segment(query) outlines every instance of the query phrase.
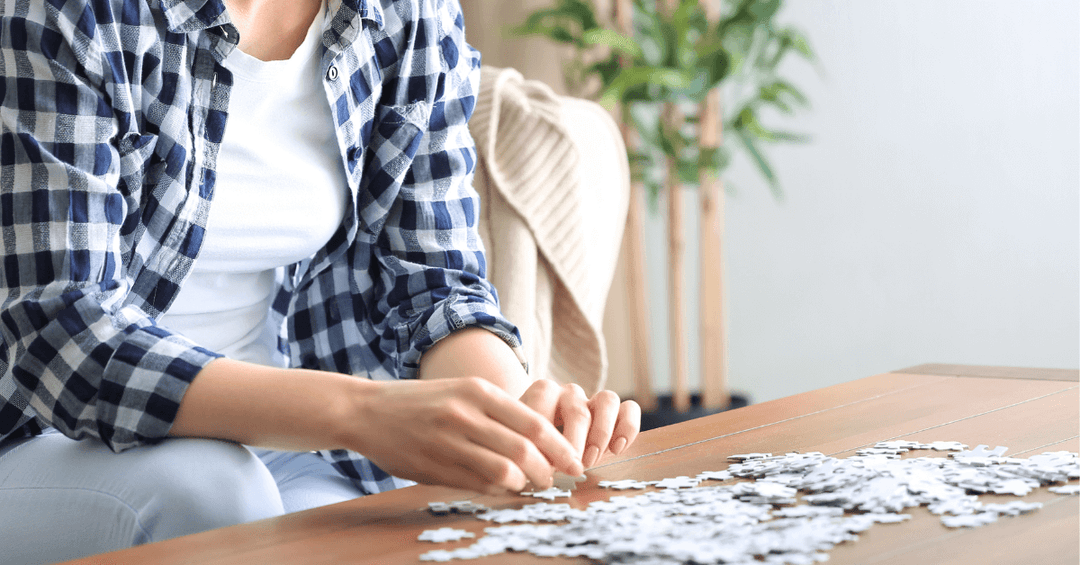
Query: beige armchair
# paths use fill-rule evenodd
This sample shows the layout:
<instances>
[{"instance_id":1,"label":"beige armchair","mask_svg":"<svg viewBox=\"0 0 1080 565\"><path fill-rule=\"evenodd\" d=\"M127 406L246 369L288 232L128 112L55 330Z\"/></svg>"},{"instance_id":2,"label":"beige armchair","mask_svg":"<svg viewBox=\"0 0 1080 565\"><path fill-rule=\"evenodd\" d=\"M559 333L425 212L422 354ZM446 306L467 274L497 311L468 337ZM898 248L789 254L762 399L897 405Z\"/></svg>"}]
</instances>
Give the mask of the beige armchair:
<instances>
[{"instance_id":1,"label":"beige armchair","mask_svg":"<svg viewBox=\"0 0 1080 565\"><path fill-rule=\"evenodd\" d=\"M516 70L483 67L479 98L469 127L477 143L479 159L474 184L481 197L480 234L488 254L488 276L497 288L504 313L520 328L531 374L579 384L590 394L606 383L607 361L603 332L604 310L622 240L630 194L630 180L625 147L613 118L594 102L557 95L541 82L526 80Z\"/></svg>"}]
</instances>

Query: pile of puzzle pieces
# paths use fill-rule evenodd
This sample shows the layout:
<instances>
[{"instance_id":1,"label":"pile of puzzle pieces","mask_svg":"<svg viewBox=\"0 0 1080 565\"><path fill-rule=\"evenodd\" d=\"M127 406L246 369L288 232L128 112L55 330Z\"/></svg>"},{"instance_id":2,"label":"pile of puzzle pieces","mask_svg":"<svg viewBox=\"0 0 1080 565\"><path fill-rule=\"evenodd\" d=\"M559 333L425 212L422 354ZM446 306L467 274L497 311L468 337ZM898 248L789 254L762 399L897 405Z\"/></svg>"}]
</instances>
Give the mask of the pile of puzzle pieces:
<instances>
[{"instance_id":1,"label":"pile of puzzle pieces","mask_svg":"<svg viewBox=\"0 0 1080 565\"><path fill-rule=\"evenodd\" d=\"M816 453L730 455L728 469L654 481L600 481L600 487L622 490L656 488L636 496L615 496L577 510L568 504L534 503L518 509L491 510L463 501L431 504L433 513L472 512L479 519L503 525L485 528L486 535L467 548L428 551L419 558L426 561L469 559L511 551L524 551L539 556L585 557L610 563L643 564L722 563L807 565L828 560L827 551L839 543L858 540L858 534L878 523L895 523L911 519L904 509L924 505L948 527L975 527L1041 508L1042 504L1017 501L1001 504L983 504L976 495L990 493L1024 496L1037 487L1080 479L1080 460L1076 453L1060 451L1019 458L1004 457L1007 448L969 447L955 442L887 441L862 450L844 460ZM465 530L443 529L425 531L420 540L453 541L473 535ZM951 457L900 457L905 452L917 450L951 451ZM571 493L556 489L522 494L551 500ZM1072 484L1049 489L1060 494L1077 494L1080 486ZM701 486L706 481L725 481L737 478L751 480L732 484Z\"/></svg>"}]
</instances>

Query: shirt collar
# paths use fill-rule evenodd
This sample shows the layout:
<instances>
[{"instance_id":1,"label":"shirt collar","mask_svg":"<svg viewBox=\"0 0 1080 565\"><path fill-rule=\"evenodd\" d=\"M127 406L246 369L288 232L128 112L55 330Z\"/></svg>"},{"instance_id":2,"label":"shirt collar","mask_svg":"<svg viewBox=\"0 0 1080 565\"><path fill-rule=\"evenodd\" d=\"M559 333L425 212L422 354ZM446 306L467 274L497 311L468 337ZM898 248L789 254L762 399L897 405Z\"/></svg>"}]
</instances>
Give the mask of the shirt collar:
<instances>
[{"instance_id":1,"label":"shirt collar","mask_svg":"<svg viewBox=\"0 0 1080 565\"><path fill-rule=\"evenodd\" d=\"M206 29L211 27L223 25L230 22L223 0L162 0L162 6L170 31L178 33L184 33ZM371 0L330 0L331 13L343 4L355 11L360 19L367 20L374 24L375 29L383 29L384 21L382 10L379 4Z\"/></svg>"},{"instance_id":2,"label":"shirt collar","mask_svg":"<svg viewBox=\"0 0 1080 565\"><path fill-rule=\"evenodd\" d=\"M384 20L381 7L377 1L371 0L330 0L331 11L341 3L355 10L359 18L371 21L376 29L382 29L384 25Z\"/></svg>"},{"instance_id":3,"label":"shirt collar","mask_svg":"<svg viewBox=\"0 0 1080 565\"><path fill-rule=\"evenodd\" d=\"M226 13L224 4L222 0L162 0L161 4L165 15L169 30L175 33L185 33L222 25L230 21Z\"/></svg>"}]
</instances>

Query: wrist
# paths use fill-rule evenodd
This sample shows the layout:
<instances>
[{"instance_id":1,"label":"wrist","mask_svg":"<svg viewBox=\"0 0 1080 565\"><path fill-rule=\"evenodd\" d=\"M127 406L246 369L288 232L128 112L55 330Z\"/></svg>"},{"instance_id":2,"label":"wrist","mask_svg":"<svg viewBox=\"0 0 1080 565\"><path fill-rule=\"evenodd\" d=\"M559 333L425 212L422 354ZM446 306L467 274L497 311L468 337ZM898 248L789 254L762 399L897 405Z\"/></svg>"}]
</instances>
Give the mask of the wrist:
<instances>
[{"instance_id":1,"label":"wrist","mask_svg":"<svg viewBox=\"0 0 1080 565\"><path fill-rule=\"evenodd\" d=\"M353 447L342 441L344 426L357 427L352 411L354 402L364 394L365 379L329 372L267 367L221 358L206 365L193 380L182 400L170 432L171 436L216 438L259 447L295 451L305 451Z\"/></svg>"},{"instance_id":2,"label":"wrist","mask_svg":"<svg viewBox=\"0 0 1080 565\"><path fill-rule=\"evenodd\" d=\"M363 378L348 377L333 392L332 409L327 411L329 416L326 429L331 430L331 436L335 445L342 449L364 453L368 447L367 439L377 430L380 423L373 416L375 407L386 383Z\"/></svg>"}]
</instances>

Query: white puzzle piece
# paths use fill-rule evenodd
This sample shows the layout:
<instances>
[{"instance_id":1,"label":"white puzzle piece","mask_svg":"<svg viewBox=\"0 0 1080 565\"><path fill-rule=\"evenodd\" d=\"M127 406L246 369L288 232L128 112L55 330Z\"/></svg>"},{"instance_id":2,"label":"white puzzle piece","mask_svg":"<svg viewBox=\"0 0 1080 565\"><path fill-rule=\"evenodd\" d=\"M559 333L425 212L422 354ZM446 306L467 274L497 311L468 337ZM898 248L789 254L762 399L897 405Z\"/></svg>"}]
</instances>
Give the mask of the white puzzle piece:
<instances>
[{"instance_id":1,"label":"white puzzle piece","mask_svg":"<svg viewBox=\"0 0 1080 565\"><path fill-rule=\"evenodd\" d=\"M464 530L445 527L434 530L426 530L418 536L418 540L423 541L429 541L439 543L450 541L458 541L464 538L474 538L475 534Z\"/></svg>"}]
</instances>

